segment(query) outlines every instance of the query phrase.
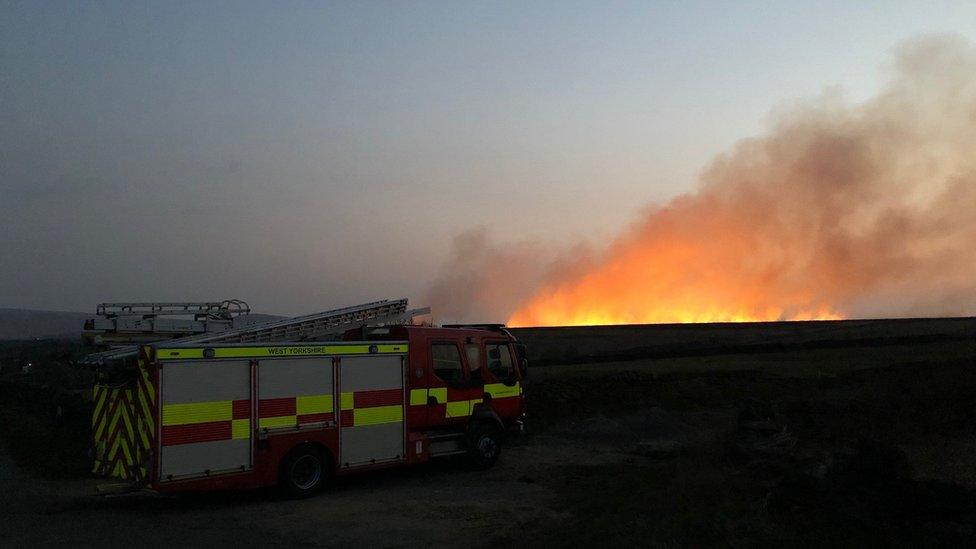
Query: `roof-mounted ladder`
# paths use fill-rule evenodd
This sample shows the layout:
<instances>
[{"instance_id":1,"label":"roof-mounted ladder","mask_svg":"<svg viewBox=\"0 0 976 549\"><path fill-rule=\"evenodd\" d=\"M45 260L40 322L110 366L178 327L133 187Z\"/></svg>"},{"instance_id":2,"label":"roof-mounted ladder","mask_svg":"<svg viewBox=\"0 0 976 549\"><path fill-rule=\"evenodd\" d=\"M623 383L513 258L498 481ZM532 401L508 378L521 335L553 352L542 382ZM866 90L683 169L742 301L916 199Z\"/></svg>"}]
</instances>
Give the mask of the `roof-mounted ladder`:
<instances>
[{"instance_id":1,"label":"roof-mounted ladder","mask_svg":"<svg viewBox=\"0 0 976 549\"><path fill-rule=\"evenodd\" d=\"M385 300L281 320L277 320L222 332L200 334L169 340L169 343L179 344L271 342L316 340L344 332L349 329L366 325L399 324L410 322L413 317L430 313L430 308L407 309L408 299ZM90 355L82 359L81 363L95 365L137 356L137 347L125 347Z\"/></svg>"},{"instance_id":2,"label":"roof-mounted ladder","mask_svg":"<svg viewBox=\"0 0 976 549\"><path fill-rule=\"evenodd\" d=\"M222 332L233 329L237 324L234 319L251 313L247 302L234 299L215 302L144 302L102 303L97 306L96 317L86 320L82 338L94 345L118 345L143 343L204 333Z\"/></svg>"}]
</instances>

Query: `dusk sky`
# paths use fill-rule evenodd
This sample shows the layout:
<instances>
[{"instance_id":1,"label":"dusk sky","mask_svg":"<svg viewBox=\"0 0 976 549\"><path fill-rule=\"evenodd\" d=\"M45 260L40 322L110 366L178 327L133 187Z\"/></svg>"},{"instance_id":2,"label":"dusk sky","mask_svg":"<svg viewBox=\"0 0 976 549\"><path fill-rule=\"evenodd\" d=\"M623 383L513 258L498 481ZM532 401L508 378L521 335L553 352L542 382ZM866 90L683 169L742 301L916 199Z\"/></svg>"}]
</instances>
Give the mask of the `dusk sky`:
<instances>
[{"instance_id":1,"label":"dusk sky","mask_svg":"<svg viewBox=\"0 0 976 549\"><path fill-rule=\"evenodd\" d=\"M548 3L531 2L181 3L4 2L0 3L0 307L93 311L99 301L246 299L259 312L298 314L383 298L409 297L419 307L458 235L482 228L493 241L558 246L583 241L598 247L630 224L649 206L695 189L700 171L739 140L764 132L777 112L825 93L840 94L853 103L874 95L886 77L893 49L902 40L938 32L976 42L976 4L965 2L732 2Z\"/></svg>"}]
</instances>

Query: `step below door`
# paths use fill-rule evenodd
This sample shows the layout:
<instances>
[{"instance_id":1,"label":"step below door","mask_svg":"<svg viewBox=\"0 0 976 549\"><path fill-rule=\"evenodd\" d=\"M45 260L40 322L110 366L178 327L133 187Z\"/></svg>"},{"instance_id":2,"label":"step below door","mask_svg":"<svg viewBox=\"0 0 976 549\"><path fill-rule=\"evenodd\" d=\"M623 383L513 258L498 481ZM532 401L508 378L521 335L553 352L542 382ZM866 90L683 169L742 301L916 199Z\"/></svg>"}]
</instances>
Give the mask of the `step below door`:
<instances>
[{"instance_id":1,"label":"step below door","mask_svg":"<svg viewBox=\"0 0 976 549\"><path fill-rule=\"evenodd\" d=\"M340 467L346 468L400 460L404 460L404 379L403 360L401 356L342 357L339 364L341 419Z\"/></svg>"}]
</instances>

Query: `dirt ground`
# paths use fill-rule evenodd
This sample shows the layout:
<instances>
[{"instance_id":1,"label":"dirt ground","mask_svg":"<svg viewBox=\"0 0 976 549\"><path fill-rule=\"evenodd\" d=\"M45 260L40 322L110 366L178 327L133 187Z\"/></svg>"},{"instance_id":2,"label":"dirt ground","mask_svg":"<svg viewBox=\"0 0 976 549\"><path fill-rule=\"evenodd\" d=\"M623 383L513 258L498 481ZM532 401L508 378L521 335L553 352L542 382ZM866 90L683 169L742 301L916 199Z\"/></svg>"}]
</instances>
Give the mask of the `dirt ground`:
<instances>
[{"instance_id":1,"label":"dirt ground","mask_svg":"<svg viewBox=\"0 0 976 549\"><path fill-rule=\"evenodd\" d=\"M559 518L551 512L553 492L530 480L529 475L542 473L545 465L531 446L509 448L505 459L498 467L486 473L470 472L452 463L371 474L345 479L324 495L303 501L282 500L265 490L170 497L150 495L94 496L98 479L42 480L24 475L6 476L0 482L7 501L1 539L5 546L50 545L68 543L87 545L114 545L151 541L150 545L262 545L365 546L458 545L473 539L487 543L494 537L509 536L539 520Z\"/></svg>"},{"instance_id":2,"label":"dirt ground","mask_svg":"<svg viewBox=\"0 0 976 549\"><path fill-rule=\"evenodd\" d=\"M486 472L469 471L457 460L344 478L321 496L301 501L281 500L267 490L172 496L142 494L108 497L94 495L99 480L74 473L52 478L30 458L43 461L45 450L9 446L26 439L8 436L0 450L1 546L129 544L368 546L617 546L974 545L976 539L976 429L971 405L976 399L976 341L959 340L832 348L553 366L534 369L528 386L530 433L506 446L498 466Z\"/></svg>"}]
</instances>

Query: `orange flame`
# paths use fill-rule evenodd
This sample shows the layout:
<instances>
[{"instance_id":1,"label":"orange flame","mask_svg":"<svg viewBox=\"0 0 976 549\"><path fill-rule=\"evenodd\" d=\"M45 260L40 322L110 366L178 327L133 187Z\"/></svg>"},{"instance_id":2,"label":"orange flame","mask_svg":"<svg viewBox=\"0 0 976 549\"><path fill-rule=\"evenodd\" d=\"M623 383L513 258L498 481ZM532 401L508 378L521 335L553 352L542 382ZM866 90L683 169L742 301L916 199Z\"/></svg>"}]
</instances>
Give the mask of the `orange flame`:
<instances>
[{"instance_id":1,"label":"orange flame","mask_svg":"<svg viewBox=\"0 0 976 549\"><path fill-rule=\"evenodd\" d=\"M606 267L588 275L578 282L544 289L520 308L508 319L507 324L513 327L536 326L574 326L664 323L749 322L787 320L840 320L842 315L826 306L790 309L766 304L752 292L717 282L709 288L705 284L682 288L667 287L662 277L642 287L641 282L660 273L660 269L648 269L647 276L635 276L641 264ZM620 271L629 271L630 275L620 276ZM798 302L809 302L806 298Z\"/></svg>"},{"instance_id":2,"label":"orange flame","mask_svg":"<svg viewBox=\"0 0 976 549\"><path fill-rule=\"evenodd\" d=\"M546 284L508 318L509 326L601 325L655 323L730 322L839 319L843 316L826 302L827 296L837 297L837 287L847 284L847 274L832 261L820 261L819 238L805 230L790 229L790 219L781 226L752 216L753 198L735 191L718 200L708 188L696 194L680 197L663 209L650 212L643 221L611 245L604 259L581 274Z\"/></svg>"}]
</instances>

